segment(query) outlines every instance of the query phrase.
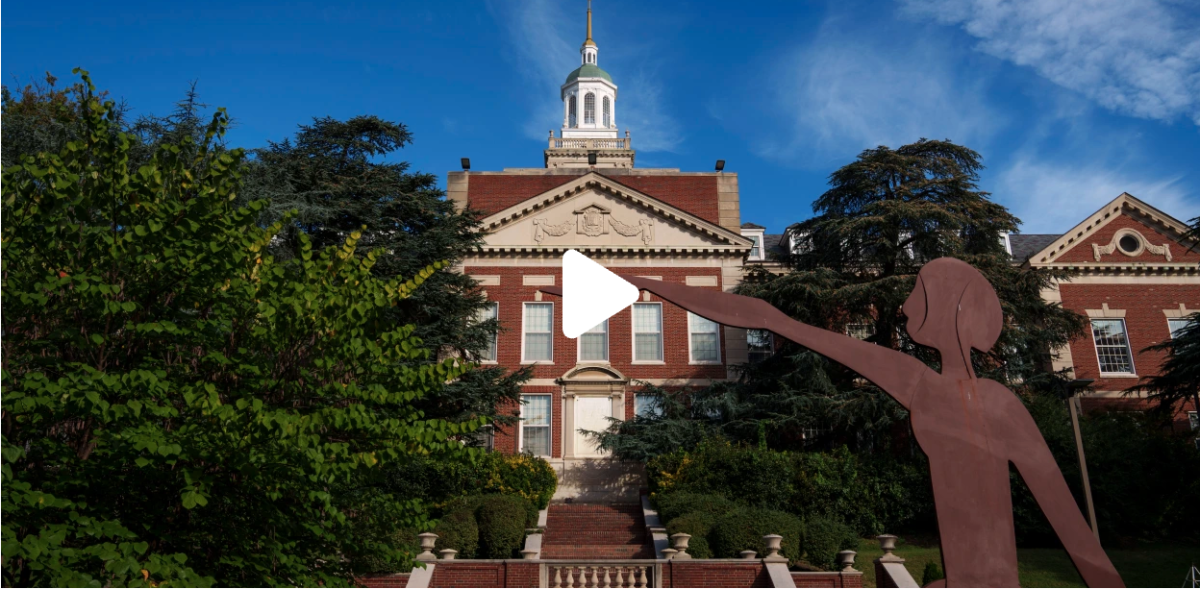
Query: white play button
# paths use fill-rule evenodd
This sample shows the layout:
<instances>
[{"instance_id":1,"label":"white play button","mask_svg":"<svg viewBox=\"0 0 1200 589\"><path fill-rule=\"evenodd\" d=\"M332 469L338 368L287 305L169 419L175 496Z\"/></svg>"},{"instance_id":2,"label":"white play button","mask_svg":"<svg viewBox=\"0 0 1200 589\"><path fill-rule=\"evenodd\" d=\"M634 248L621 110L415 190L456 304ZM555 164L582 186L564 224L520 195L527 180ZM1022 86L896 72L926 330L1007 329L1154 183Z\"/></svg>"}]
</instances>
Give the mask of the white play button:
<instances>
[{"instance_id":1,"label":"white play button","mask_svg":"<svg viewBox=\"0 0 1200 589\"><path fill-rule=\"evenodd\" d=\"M573 339L634 303L638 297L638 288L575 250L569 250L563 256L563 334Z\"/></svg>"}]
</instances>

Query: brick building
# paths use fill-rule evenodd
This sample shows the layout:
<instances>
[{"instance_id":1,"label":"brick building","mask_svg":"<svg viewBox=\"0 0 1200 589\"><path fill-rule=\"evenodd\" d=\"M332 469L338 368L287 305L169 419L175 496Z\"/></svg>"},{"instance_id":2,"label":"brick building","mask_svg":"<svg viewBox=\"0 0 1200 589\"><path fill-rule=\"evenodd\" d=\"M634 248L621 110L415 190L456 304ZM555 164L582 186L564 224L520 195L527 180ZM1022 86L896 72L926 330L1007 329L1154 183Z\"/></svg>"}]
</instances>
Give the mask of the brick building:
<instances>
[{"instance_id":1,"label":"brick building","mask_svg":"<svg viewBox=\"0 0 1200 589\"><path fill-rule=\"evenodd\" d=\"M524 389L520 426L496 429L491 440L497 450L545 456L558 466L565 460L599 457L601 453L580 430L605 430L611 418L625 419L648 409L651 399L641 397L630 383L636 380L665 385L699 386L728 376L730 367L747 361L747 332L720 326L645 294L641 300L575 340L562 336L562 300L540 294L539 287L562 284L561 255L572 248L620 274L648 277L705 288L730 290L741 281L743 262L755 247L755 236L742 236L737 174L637 168L629 133L617 135L617 85L598 64L598 48L592 39L589 10L588 35L581 49L581 66L569 74L561 88L564 111L560 135L550 134L543 167L492 171L460 171L448 173L447 193L454 202L479 212L487 233L485 247L463 261L461 271L475 277L493 304L488 315L498 318L503 330L482 361L514 368L533 366L533 377Z\"/></svg>"},{"instance_id":2,"label":"brick building","mask_svg":"<svg viewBox=\"0 0 1200 589\"><path fill-rule=\"evenodd\" d=\"M1165 356L1145 348L1164 341L1185 324L1187 315L1200 311L1200 253L1184 239L1186 224L1125 192L1063 234L1009 236L1013 259L1034 267L1065 268L1079 274L1043 293L1045 298L1088 317L1091 331L1055 354L1054 369L1070 369L1076 379L1091 380L1091 389L1082 400L1085 409L1141 410L1147 407L1145 398L1124 394L1143 377L1156 374ZM1196 407L1190 402L1178 408L1177 421L1181 427L1198 428Z\"/></svg>"}]
</instances>

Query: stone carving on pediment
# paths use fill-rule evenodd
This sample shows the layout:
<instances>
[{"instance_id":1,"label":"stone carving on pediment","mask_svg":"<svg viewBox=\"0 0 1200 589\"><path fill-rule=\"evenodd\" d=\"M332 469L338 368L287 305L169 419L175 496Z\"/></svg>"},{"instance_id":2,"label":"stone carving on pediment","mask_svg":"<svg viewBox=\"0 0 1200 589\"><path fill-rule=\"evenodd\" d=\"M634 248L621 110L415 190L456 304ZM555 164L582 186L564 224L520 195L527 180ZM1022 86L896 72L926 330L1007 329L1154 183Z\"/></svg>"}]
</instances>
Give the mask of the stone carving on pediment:
<instances>
[{"instance_id":1,"label":"stone carving on pediment","mask_svg":"<svg viewBox=\"0 0 1200 589\"><path fill-rule=\"evenodd\" d=\"M607 225L604 220L610 213L610 211L598 205L593 204L578 210L574 211L577 219L578 233L592 237L597 237L607 233Z\"/></svg>"},{"instance_id":2,"label":"stone carving on pediment","mask_svg":"<svg viewBox=\"0 0 1200 589\"><path fill-rule=\"evenodd\" d=\"M534 228L534 241L539 244L545 239L546 235L555 236L561 236L566 234L576 223L570 220L562 223L551 225L546 218L536 218L532 220Z\"/></svg>"},{"instance_id":3,"label":"stone carving on pediment","mask_svg":"<svg viewBox=\"0 0 1200 589\"><path fill-rule=\"evenodd\" d=\"M649 219L640 219L637 226L629 225L620 222L615 219L610 217L609 221L614 231L623 236L632 237L640 235L644 244L649 245L653 240L653 220Z\"/></svg>"},{"instance_id":4,"label":"stone carving on pediment","mask_svg":"<svg viewBox=\"0 0 1200 589\"><path fill-rule=\"evenodd\" d=\"M1166 261L1172 261L1172 255L1170 251L1169 244L1153 245L1140 233L1131 229L1122 229L1114 234L1110 242L1104 246L1096 243L1091 243L1095 261L1100 262L1103 255L1110 255L1118 251L1129 257L1135 257L1144 252L1148 252L1153 255L1159 255L1164 256Z\"/></svg>"}]
</instances>

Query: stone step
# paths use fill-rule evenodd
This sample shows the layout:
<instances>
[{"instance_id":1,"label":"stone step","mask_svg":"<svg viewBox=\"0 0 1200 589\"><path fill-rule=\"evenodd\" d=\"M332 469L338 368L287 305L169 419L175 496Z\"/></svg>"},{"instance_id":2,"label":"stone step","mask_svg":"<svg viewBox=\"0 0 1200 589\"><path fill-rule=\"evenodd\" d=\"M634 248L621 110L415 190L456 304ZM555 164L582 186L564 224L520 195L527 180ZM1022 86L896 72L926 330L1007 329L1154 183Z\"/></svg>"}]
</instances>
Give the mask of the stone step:
<instances>
[{"instance_id":1,"label":"stone step","mask_svg":"<svg viewBox=\"0 0 1200 589\"><path fill-rule=\"evenodd\" d=\"M653 548L647 540L646 532L640 504L613 504L553 503L549 508L543 543L542 558L577 559L609 559L654 558Z\"/></svg>"}]
</instances>

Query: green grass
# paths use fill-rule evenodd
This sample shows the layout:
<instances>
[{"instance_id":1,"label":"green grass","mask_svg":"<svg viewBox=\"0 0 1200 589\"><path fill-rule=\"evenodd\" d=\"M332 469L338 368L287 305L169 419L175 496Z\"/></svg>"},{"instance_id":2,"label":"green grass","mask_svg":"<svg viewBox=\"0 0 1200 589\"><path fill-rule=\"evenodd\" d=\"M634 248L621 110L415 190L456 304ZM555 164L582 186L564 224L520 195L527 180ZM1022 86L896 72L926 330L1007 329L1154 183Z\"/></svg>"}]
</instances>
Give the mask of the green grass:
<instances>
[{"instance_id":1,"label":"green grass","mask_svg":"<svg viewBox=\"0 0 1200 589\"><path fill-rule=\"evenodd\" d=\"M1128 587L1179 587L1193 562L1200 565L1200 545L1165 543L1141 544L1133 548L1111 548L1106 551ZM1066 553L1062 549L1048 548L1023 548L1018 550L1019 580L1023 587L1081 587L1085 586ZM895 553L906 560L905 566L919 584L924 584L921 576L927 562L936 562L941 566L940 550L936 545L901 542ZM864 572L864 586L876 587L873 560L883 555L877 541L873 540L861 540L855 567Z\"/></svg>"}]
</instances>

